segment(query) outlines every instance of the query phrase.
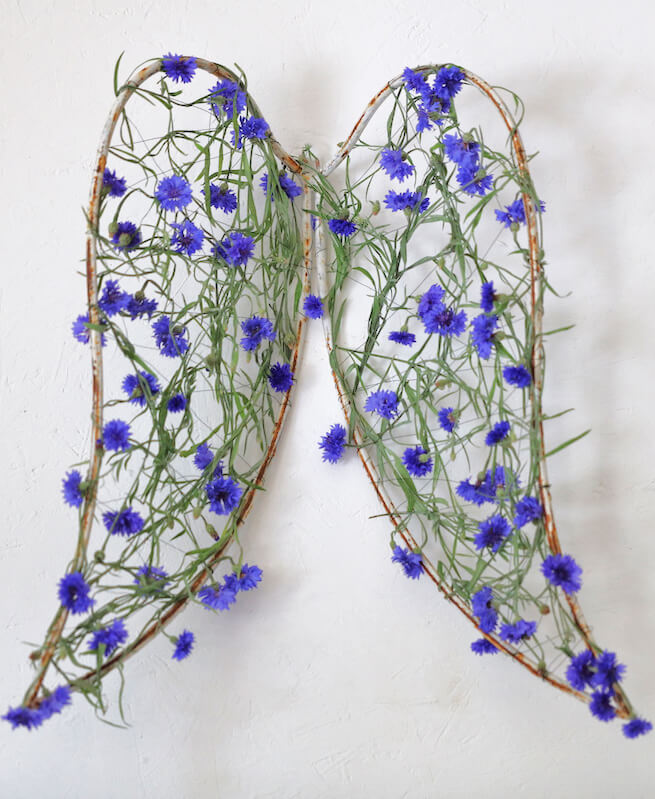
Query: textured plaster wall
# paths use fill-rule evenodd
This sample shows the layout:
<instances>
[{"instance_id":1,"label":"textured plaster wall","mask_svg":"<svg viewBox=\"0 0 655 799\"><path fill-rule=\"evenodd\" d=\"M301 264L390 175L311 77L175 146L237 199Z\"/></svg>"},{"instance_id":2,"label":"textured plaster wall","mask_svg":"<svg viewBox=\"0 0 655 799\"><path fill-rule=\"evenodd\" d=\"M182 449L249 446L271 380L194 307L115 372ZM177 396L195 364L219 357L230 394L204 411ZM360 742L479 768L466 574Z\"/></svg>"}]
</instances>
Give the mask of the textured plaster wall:
<instances>
[{"instance_id":1,"label":"textured plaster wall","mask_svg":"<svg viewBox=\"0 0 655 799\"><path fill-rule=\"evenodd\" d=\"M550 474L563 545L585 566L583 604L598 636L628 663L627 688L644 714L655 720L652 667L655 650L655 540L653 299L655 287L652 253L655 104L652 6L639 1L440 2L419 0L254 2L1 0L0 86L0 269L0 398L2 407L0 709L18 701L29 679L26 641L39 641L55 604L55 587L74 546L71 516L58 497L62 473L81 451L88 434L89 356L70 338L70 324L83 304L83 216L93 156L111 97L112 64L123 49L128 67L170 49L243 66L257 100L278 137L292 153L310 141L323 159L330 155L374 92L406 65L449 59L517 92L526 103L524 134L529 151L540 150L532 174L547 207L545 242L551 281L567 299L548 302L547 328L576 321L576 329L549 346L546 408L578 408L548 430L554 444L590 426L594 433L553 459ZM0 728L0 797L26 797L239 797L420 799L430 797L652 797L654 738L625 742L618 726L595 722L584 707L541 684L506 659L475 659L468 650L472 630L426 581L410 584L388 560L388 530L357 461L322 467L314 443L339 414L318 326L309 326L300 385L265 493L251 514L245 535L249 556L266 571L263 586L220 619L191 608L183 621L197 633L198 649L184 665L171 662L168 641L157 641L126 667L126 731L100 724L79 697L68 711L32 734Z\"/></svg>"}]
</instances>

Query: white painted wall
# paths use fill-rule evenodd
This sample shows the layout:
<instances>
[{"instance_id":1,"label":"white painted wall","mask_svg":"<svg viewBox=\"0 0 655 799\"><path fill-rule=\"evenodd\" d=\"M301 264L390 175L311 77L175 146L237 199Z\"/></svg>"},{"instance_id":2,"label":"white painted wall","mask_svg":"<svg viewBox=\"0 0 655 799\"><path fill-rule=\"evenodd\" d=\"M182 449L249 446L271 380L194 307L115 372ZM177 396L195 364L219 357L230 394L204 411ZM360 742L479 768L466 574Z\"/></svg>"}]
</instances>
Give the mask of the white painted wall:
<instances>
[{"instance_id":1,"label":"white painted wall","mask_svg":"<svg viewBox=\"0 0 655 799\"><path fill-rule=\"evenodd\" d=\"M374 92L405 66L449 59L518 92L528 108L523 131L529 150L541 150L532 175L548 206L545 244L553 283L572 298L548 305L550 327L576 320L577 329L549 347L547 407L577 406L575 417L552 428L552 442L591 426L594 434L552 460L551 477L562 540L586 569L582 601L598 636L628 664L627 689L645 716L655 717L652 665L655 648L655 536L653 300L655 285L652 251L655 106L652 7L641 1L449 2L431 0L215 2L47 0L1 0L0 99L1 270L0 388L3 429L0 710L17 703L29 679L26 641L40 641L54 606L54 590L74 544L69 514L60 501L60 478L88 433L89 369L87 354L69 338L70 323L83 303L83 212L96 143L111 99L112 64L123 49L126 67L173 49L244 67L252 90L277 136L292 153L310 141L323 159L330 155ZM619 726L596 723L584 707L539 683L506 659L480 660L469 654L470 629L425 580L411 586L389 561L386 528L357 461L330 468L321 466L314 442L339 415L318 325L309 329L301 381L276 463L245 534L250 557L265 569L264 586L219 619L192 608L184 620L197 633L198 649L184 665L171 662L168 642L158 641L127 665L127 731L102 725L82 700L37 732L0 730L0 797L176 797L390 798L455 797L652 797L654 738L624 741Z\"/></svg>"}]
</instances>

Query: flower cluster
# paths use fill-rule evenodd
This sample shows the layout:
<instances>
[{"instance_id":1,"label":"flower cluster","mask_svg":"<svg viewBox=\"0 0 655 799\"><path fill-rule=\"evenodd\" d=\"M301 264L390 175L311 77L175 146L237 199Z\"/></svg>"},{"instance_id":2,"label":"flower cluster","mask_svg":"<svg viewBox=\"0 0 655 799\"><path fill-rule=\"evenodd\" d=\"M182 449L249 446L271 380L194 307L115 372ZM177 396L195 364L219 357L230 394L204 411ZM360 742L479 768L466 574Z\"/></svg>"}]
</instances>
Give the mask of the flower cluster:
<instances>
[{"instance_id":1,"label":"flower cluster","mask_svg":"<svg viewBox=\"0 0 655 799\"><path fill-rule=\"evenodd\" d=\"M205 607L215 610L228 610L236 601L238 593L255 589L262 580L262 570L257 566L244 563L239 572L229 574L225 576L223 582L201 588L197 596Z\"/></svg>"}]
</instances>

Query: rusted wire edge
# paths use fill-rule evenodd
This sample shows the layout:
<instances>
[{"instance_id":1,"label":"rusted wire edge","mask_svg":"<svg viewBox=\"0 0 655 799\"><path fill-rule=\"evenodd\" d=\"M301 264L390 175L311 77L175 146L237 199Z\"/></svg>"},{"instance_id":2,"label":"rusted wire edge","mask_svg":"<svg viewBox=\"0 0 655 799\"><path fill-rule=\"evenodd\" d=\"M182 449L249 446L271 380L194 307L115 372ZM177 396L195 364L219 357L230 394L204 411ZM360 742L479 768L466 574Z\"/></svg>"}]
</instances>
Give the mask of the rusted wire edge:
<instances>
[{"instance_id":1,"label":"rusted wire edge","mask_svg":"<svg viewBox=\"0 0 655 799\"><path fill-rule=\"evenodd\" d=\"M531 393L532 425L539 431L538 484L540 497L544 511L544 525L548 546L553 554L561 554L561 548L554 519L547 470L542 417L541 396L543 388L542 303L537 290L542 271L536 213L531 196L524 189L521 193L524 202L529 240L529 257L531 280L531 315L533 327L533 341L531 351L533 382ZM513 650L494 636L482 632L472 615L450 587L440 580L430 562L424 557L424 569L443 595L465 615L484 637L530 671L564 692L586 703L591 700L587 695L573 689L567 684L541 672L520 653ZM359 139L370 120L392 91L405 83L401 74L391 80L371 99L347 138L335 155L321 171L322 176L330 175L347 156ZM468 82L475 86L492 101L506 125L516 157L520 175L531 181L525 150L516 122L503 100L490 85L469 70L462 70ZM367 475L385 511L399 535L410 549L418 549L416 541L405 527L400 525L400 516L393 502L378 480L375 467L366 451L362 431L354 425L353 439ZM589 651L598 651L591 639L591 632L576 596L564 593L574 622ZM322 295L327 295L328 287L323 236L323 221L319 220L317 240L317 270ZM631 715L629 703L620 685L614 685L618 717L627 718ZM349 402L333 368L332 374L346 421L350 424ZM334 352L326 314L323 321L326 344L329 353ZM434 69L434 64L416 67L417 72Z\"/></svg>"},{"instance_id":2,"label":"rusted wire edge","mask_svg":"<svg viewBox=\"0 0 655 799\"><path fill-rule=\"evenodd\" d=\"M103 175L112 138L119 119L129 99L144 82L162 70L162 59L134 71L120 89L102 131L89 196L88 224L86 238L86 281L89 322L96 327L90 329L90 340L92 375L92 425L90 462L86 480L89 487L86 493L76 548L70 571L79 570L84 564L94 519L97 494L97 484L104 450L99 444L102 434L103 410L103 361L99 323L96 240ZM39 660L39 671L24 699L24 705L29 706L35 703L69 615L68 609L60 605L49 627ZM283 401L268 450L255 481L255 486L259 486L275 452L275 446L288 405L288 392ZM245 90L241 79L230 70L214 62L196 58L197 67L219 78L233 81ZM267 138L276 157L295 173L302 173L302 164L287 153L269 130ZM311 251L305 231L303 294L308 294ZM241 524L251 507L256 488L251 488L245 496L237 525ZM301 335L305 320L301 317L298 324L291 366L298 361ZM304 191L306 204L313 202L305 183ZM303 226L307 232L310 221L308 212Z\"/></svg>"}]
</instances>

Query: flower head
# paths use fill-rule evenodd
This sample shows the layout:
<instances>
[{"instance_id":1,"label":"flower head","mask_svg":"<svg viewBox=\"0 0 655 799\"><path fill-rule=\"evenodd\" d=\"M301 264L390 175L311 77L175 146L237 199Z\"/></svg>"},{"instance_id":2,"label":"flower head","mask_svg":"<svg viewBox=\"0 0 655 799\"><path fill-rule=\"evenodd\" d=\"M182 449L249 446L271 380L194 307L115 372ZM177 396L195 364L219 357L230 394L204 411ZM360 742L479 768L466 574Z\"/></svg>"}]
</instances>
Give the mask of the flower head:
<instances>
[{"instance_id":1,"label":"flower head","mask_svg":"<svg viewBox=\"0 0 655 799\"><path fill-rule=\"evenodd\" d=\"M622 729L625 737L632 739L648 733L652 730L652 723L644 719L638 718L634 718L624 724Z\"/></svg>"},{"instance_id":2,"label":"flower head","mask_svg":"<svg viewBox=\"0 0 655 799\"><path fill-rule=\"evenodd\" d=\"M407 448L403 453L402 460L409 474L415 477L423 477L432 471L433 465L432 459L424 448L420 446Z\"/></svg>"},{"instance_id":3,"label":"flower head","mask_svg":"<svg viewBox=\"0 0 655 799\"><path fill-rule=\"evenodd\" d=\"M494 555L504 542L511 534L511 528L507 520L498 514L497 514L478 524L479 531L474 537L474 544L476 549L480 550L484 548L489 548Z\"/></svg>"},{"instance_id":4,"label":"flower head","mask_svg":"<svg viewBox=\"0 0 655 799\"><path fill-rule=\"evenodd\" d=\"M213 454L207 443L202 443L197 448L194 458L194 464L199 470L203 471L213 462Z\"/></svg>"},{"instance_id":5,"label":"flower head","mask_svg":"<svg viewBox=\"0 0 655 799\"><path fill-rule=\"evenodd\" d=\"M67 685L63 685L57 687L53 692L44 698L39 706L37 711L40 715L42 720L47 720L53 715L61 712L63 708L71 703L71 688Z\"/></svg>"},{"instance_id":6,"label":"flower head","mask_svg":"<svg viewBox=\"0 0 655 799\"><path fill-rule=\"evenodd\" d=\"M400 149L396 150L385 148L381 151L380 160L380 166L387 174L391 179L395 179L401 182L414 173L415 167L406 161L406 157Z\"/></svg>"},{"instance_id":7,"label":"flower head","mask_svg":"<svg viewBox=\"0 0 655 799\"><path fill-rule=\"evenodd\" d=\"M9 708L7 713L1 718L7 721L12 725L12 730L21 727L25 727L29 730L34 729L40 726L44 720L39 708L33 708L22 706L14 708Z\"/></svg>"},{"instance_id":8,"label":"flower head","mask_svg":"<svg viewBox=\"0 0 655 799\"><path fill-rule=\"evenodd\" d=\"M530 522L535 521L543 516L543 508L539 501L533 497L526 496L517 503L516 508L516 515L514 519L514 524L518 529Z\"/></svg>"},{"instance_id":9,"label":"flower head","mask_svg":"<svg viewBox=\"0 0 655 799\"><path fill-rule=\"evenodd\" d=\"M585 650L571 659L566 671L566 677L570 685L577 690L584 691L586 687L592 686L592 681L595 674L596 659L593 653L589 650Z\"/></svg>"},{"instance_id":10,"label":"flower head","mask_svg":"<svg viewBox=\"0 0 655 799\"><path fill-rule=\"evenodd\" d=\"M601 721L607 722L612 720L616 715L616 710L611 702L611 694L601 691L596 691L592 694L589 707L592 714Z\"/></svg>"},{"instance_id":11,"label":"flower head","mask_svg":"<svg viewBox=\"0 0 655 799\"><path fill-rule=\"evenodd\" d=\"M121 420L111 420L105 424L103 431L103 445L106 450L117 451L124 451L130 448L129 438L130 434L130 425Z\"/></svg>"},{"instance_id":12,"label":"flower head","mask_svg":"<svg viewBox=\"0 0 655 799\"><path fill-rule=\"evenodd\" d=\"M422 92L426 84L426 77L421 73L413 71L410 67L406 67L402 75L405 85L407 89L418 93Z\"/></svg>"},{"instance_id":13,"label":"flower head","mask_svg":"<svg viewBox=\"0 0 655 799\"><path fill-rule=\"evenodd\" d=\"M523 640L531 636L536 632L537 626L536 622L529 622L521 619L514 624L503 624L500 629L500 635L502 639L513 644L518 644Z\"/></svg>"},{"instance_id":14,"label":"flower head","mask_svg":"<svg viewBox=\"0 0 655 799\"><path fill-rule=\"evenodd\" d=\"M480 144L469 137L463 137L452 134L445 134L443 138L444 151L448 159L462 167L468 169L477 170L480 153Z\"/></svg>"},{"instance_id":15,"label":"flower head","mask_svg":"<svg viewBox=\"0 0 655 799\"><path fill-rule=\"evenodd\" d=\"M196 57L188 57L169 53L162 57L162 69L165 73L167 77L176 82L190 83L197 69Z\"/></svg>"},{"instance_id":16,"label":"flower head","mask_svg":"<svg viewBox=\"0 0 655 799\"><path fill-rule=\"evenodd\" d=\"M423 196L421 192L414 192L410 191L398 192L391 190L385 195L384 202L386 207L393 211L414 210L418 207L419 213L423 213L428 207L430 203L429 198Z\"/></svg>"},{"instance_id":17,"label":"flower head","mask_svg":"<svg viewBox=\"0 0 655 799\"><path fill-rule=\"evenodd\" d=\"M201 602L208 608L216 610L228 610L231 605L236 601L236 592L231 588L226 585L213 587L208 586L201 588L197 595Z\"/></svg>"},{"instance_id":18,"label":"flower head","mask_svg":"<svg viewBox=\"0 0 655 799\"><path fill-rule=\"evenodd\" d=\"M89 314L85 314L79 315L72 325L72 332L75 339L81 343L86 344L90 342L90 331L87 325L90 323ZM101 332L101 346L106 346L106 336L104 332Z\"/></svg>"},{"instance_id":19,"label":"flower head","mask_svg":"<svg viewBox=\"0 0 655 799\"><path fill-rule=\"evenodd\" d=\"M323 303L320 297L310 294L305 299L303 305L303 309L306 316L311 319L317 319L322 318L324 310L323 309Z\"/></svg>"},{"instance_id":20,"label":"flower head","mask_svg":"<svg viewBox=\"0 0 655 799\"><path fill-rule=\"evenodd\" d=\"M525 388L531 385L532 379L529 371L522 365L517 366L507 366L503 368L503 377L508 384L521 388Z\"/></svg>"},{"instance_id":21,"label":"flower head","mask_svg":"<svg viewBox=\"0 0 655 799\"><path fill-rule=\"evenodd\" d=\"M510 423L507 421L498 421L487 434L485 440L486 446L493 446L504 440L509 434L511 427Z\"/></svg>"},{"instance_id":22,"label":"flower head","mask_svg":"<svg viewBox=\"0 0 655 799\"><path fill-rule=\"evenodd\" d=\"M323 451L322 460L331 463L335 463L339 461L343 454L346 444L347 431L342 425L337 423L332 425L329 431L320 440L318 446Z\"/></svg>"},{"instance_id":23,"label":"flower head","mask_svg":"<svg viewBox=\"0 0 655 799\"><path fill-rule=\"evenodd\" d=\"M541 565L541 571L551 584L561 588L567 593L574 593L580 590L582 583L581 579L582 569L570 555L560 554L554 554L547 557Z\"/></svg>"},{"instance_id":24,"label":"flower head","mask_svg":"<svg viewBox=\"0 0 655 799\"><path fill-rule=\"evenodd\" d=\"M127 252L136 248L141 244L142 238L141 232L133 222L129 221L124 221L116 224L112 229L111 240L116 250L123 252Z\"/></svg>"},{"instance_id":25,"label":"flower head","mask_svg":"<svg viewBox=\"0 0 655 799\"><path fill-rule=\"evenodd\" d=\"M88 651L96 651L104 644L104 657L108 657L122 644L128 639L128 632L122 619L116 619L109 625L94 632L89 642Z\"/></svg>"},{"instance_id":26,"label":"flower head","mask_svg":"<svg viewBox=\"0 0 655 799\"><path fill-rule=\"evenodd\" d=\"M132 320L146 316L150 319L157 308L158 304L156 300L147 298L138 292L133 296L131 296L125 310L129 313Z\"/></svg>"},{"instance_id":27,"label":"flower head","mask_svg":"<svg viewBox=\"0 0 655 799\"><path fill-rule=\"evenodd\" d=\"M125 178L118 177L115 172L106 167L103 172L102 187L102 192L112 197L120 197L124 195L127 190Z\"/></svg>"},{"instance_id":28,"label":"flower head","mask_svg":"<svg viewBox=\"0 0 655 799\"><path fill-rule=\"evenodd\" d=\"M176 252L191 256L202 248L204 237L204 232L187 219L180 223L172 223L171 227L176 231L171 238L171 245Z\"/></svg>"},{"instance_id":29,"label":"flower head","mask_svg":"<svg viewBox=\"0 0 655 799\"><path fill-rule=\"evenodd\" d=\"M63 480L62 490L65 502L72 507L81 507L84 496L80 487L82 480L82 476L80 472L76 470L69 471Z\"/></svg>"},{"instance_id":30,"label":"flower head","mask_svg":"<svg viewBox=\"0 0 655 799\"><path fill-rule=\"evenodd\" d=\"M389 390L380 390L370 394L366 400L364 408L366 412L375 412L383 418L391 419L398 414L398 398L396 392Z\"/></svg>"},{"instance_id":31,"label":"flower head","mask_svg":"<svg viewBox=\"0 0 655 799\"><path fill-rule=\"evenodd\" d=\"M520 197L503 210L495 209L495 214L497 221L503 223L504 227L510 227L514 224L518 225L526 222L525 208L522 197ZM544 202L541 202L535 206L537 212L545 212Z\"/></svg>"},{"instance_id":32,"label":"flower head","mask_svg":"<svg viewBox=\"0 0 655 799\"><path fill-rule=\"evenodd\" d=\"M244 490L237 482L230 477L224 476L219 476L208 483L205 488L211 511L219 515L227 515L233 511L238 505Z\"/></svg>"},{"instance_id":33,"label":"flower head","mask_svg":"<svg viewBox=\"0 0 655 799\"><path fill-rule=\"evenodd\" d=\"M455 492L462 498L479 506L487 502L497 502L500 494L508 488L512 488L519 485L518 478L499 464L494 471L488 469L483 478L472 484L470 480L460 481Z\"/></svg>"},{"instance_id":34,"label":"flower head","mask_svg":"<svg viewBox=\"0 0 655 799\"><path fill-rule=\"evenodd\" d=\"M183 177L174 174L160 180L156 189L155 196L163 209L172 211L184 209L192 200L192 191L189 182Z\"/></svg>"},{"instance_id":35,"label":"flower head","mask_svg":"<svg viewBox=\"0 0 655 799\"><path fill-rule=\"evenodd\" d=\"M480 358L487 360L490 357L494 341L494 332L498 324L498 317L494 315L480 314L473 319L471 324L472 330L471 338Z\"/></svg>"},{"instance_id":36,"label":"flower head","mask_svg":"<svg viewBox=\"0 0 655 799\"><path fill-rule=\"evenodd\" d=\"M341 218L331 218L328 222L328 226L331 232L335 235L345 238L349 237L356 232L357 228L353 222L347 219Z\"/></svg>"},{"instance_id":37,"label":"flower head","mask_svg":"<svg viewBox=\"0 0 655 799\"><path fill-rule=\"evenodd\" d=\"M470 647L473 652L478 655L489 654L496 654L499 650L493 643L486 638L482 637L472 642Z\"/></svg>"},{"instance_id":38,"label":"flower head","mask_svg":"<svg viewBox=\"0 0 655 799\"><path fill-rule=\"evenodd\" d=\"M144 370L137 374L129 374L122 380L122 388L124 392L128 397L130 402L141 407L146 406L146 397L151 398L160 392L160 387L155 377Z\"/></svg>"},{"instance_id":39,"label":"flower head","mask_svg":"<svg viewBox=\"0 0 655 799\"><path fill-rule=\"evenodd\" d=\"M481 290L481 295L480 308L486 313L490 313L493 311L493 307L496 296L493 281L482 283Z\"/></svg>"},{"instance_id":40,"label":"flower head","mask_svg":"<svg viewBox=\"0 0 655 799\"><path fill-rule=\"evenodd\" d=\"M452 407L446 407L440 409L437 414L440 427L444 430L449 433L453 432L458 423L457 415Z\"/></svg>"},{"instance_id":41,"label":"flower head","mask_svg":"<svg viewBox=\"0 0 655 799\"><path fill-rule=\"evenodd\" d=\"M212 108L217 113L223 111L229 116L242 113L246 107L246 93L239 87L237 83L227 79L217 81L214 87L210 90L209 97Z\"/></svg>"},{"instance_id":42,"label":"flower head","mask_svg":"<svg viewBox=\"0 0 655 799\"><path fill-rule=\"evenodd\" d=\"M244 563L238 575L237 575L239 590L244 591L254 590L262 580L262 571L258 566L254 565L250 566L246 563Z\"/></svg>"},{"instance_id":43,"label":"flower head","mask_svg":"<svg viewBox=\"0 0 655 799\"><path fill-rule=\"evenodd\" d=\"M270 387L277 392L281 393L285 393L290 389L293 384L293 373L289 365L277 362L270 369L268 377Z\"/></svg>"},{"instance_id":44,"label":"flower head","mask_svg":"<svg viewBox=\"0 0 655 799\"><path fill-rule=\"evenodd\" d=\"M184 630L175 640L175 647L171 658L180 661L191 655L195 639L194 634L188 630Z\"/></svg>"},{"instance_id":45,"label":"flower head","mask_svg":"<svg viewBox=\"0 0 655 799\"><path fill-rule=\"evenodd\" d=\"M142 531L144 526L144 521L140 514L131 507L128 507L120 511L106 511L103 515L103 522L107 530L110 534L124 536L128 537Z\"/></svg>"},{"instance_id":46,"label":"flower head","mask_svg":"<svg viewBox=\"0 0 655 799\"><path fill-rule=\"evenodd\" d=\"M450 100L458 93L465 78L463 71L459 67L453 66L445 66L440 68L435 77L434 84L434 88L438 95L445 100Z\"/></svg>"},{"instance_id":47,"label":"flower head","mask_svg":"<svg viewBox=\"0 0 655 799\"><path fill-rule=\"evenodd\" d=\"M179 393L170 397L167 404L167 410L172 413L177 413L185 410L187 404L187 400L183 393Z\"/></svg>"},{"instance_id":48,"label":"flower head","mask_svg":"<svg viewBox=\"0 0 655 799\"><path fill-rule=\"evenodd\" d=\"M234 129L232 133L233 144L239 149L241 149L244 138L250 140L263 140L269 130L268 124L263 118L251 117L239 117L239 128L238 139L235 135Z\"/></svg>"},{"instance_id":49,"label":"flower head","mask_svg":"<svg viewBox=\"0 0 655 799\"><path fill-rule=\"evenodd\" d=\"M466 166L461 166L457 172L457 180L463 190L469 194L483 196L493 188L493 175L486 173L483 169L475 168L470 168Z\"/></svg>"},{"instance_id":50,"label":"flower head","mask_svg":"<svg viewBox=\"0 0 655 799\"><path fill-rule=\"evenodd\" d=\"M303 190L286 172L282 171L277 177L277 181L280 191L281 189L292 202L298 196L302 195ZM269 195L273 203L275 200L275 192L273 189L275 181L269 187L269 180L268 173L264 173L260 179L260 185L265 194Z\"/></svg>"},{"instance_id":51,"label":"flower head","mask_svg":"<svg viewBox=\"0 0 655 799\"><path fill-rule=\"evenodd\" d=\"M58 593L61 605L68 609L71 613L76 614L85 613L91 609L95 602L89 595L90 588L84 579L83 575L79 570L65 575L59 582Z\"/></svg>"},{"instance_id":52,"label":"flower head","mask_svg":"<svg viewBox=\"0 0 655 799\"><path fill-rule=\"evenodd\" d=\"M170 317L163 315L152 324L153 334L158 347L161 354L167 357L179 357L187 351L189 347L189 342L185 337L186 327L180 327L174 326L171 330L171 322Z\"/></svg>"},{"instance_id":53,"label":"flower head","mask_svg":"<svg viewBox=\"0 0 655 799\"><path fill-rule=\"evenodd\" d=\"M213 183L209 185L210 193L210 206L226 213L231 213L235 211L238 203L236 195L227 185L219 186Z\"/></svg>"},{"instance_id":54,"label":"flower head","mask_svg":"<svg viewBox=\"0 0 655 799\"><path fill-rule=\"evenodd\" d=\"M389 340L399 344L407 346L411 346L415 343L416 339L415 334L405 331L393 331L389 333Z\"/></svg>"},{"instance_id":55,"label":"flower head","mask_svg":"<svg viewBox=\"0 0 655 799\"><path fill-rule=\"evenodd\" d=\"M465 311L457 312L447 307L443 301L445 292L441 286L434 284L424 293L419 302L418 313L423 322L426 333L436 333L445 337L459 336L464 330L466 325L466 315Z\"/></svg>"},{"instance_id":56,"label":"flower head","mask_svg":"<svg viewBox=\"0 0 655 799\"><path fill-rule=\"evenodd\" d=\"M422 564L422 556L420 552L414 552L403 548L397 545L393 551L391 560L401 565L406 576L412 579L418 579L423 571Z\"/></svg>"},{"instance_id":57,"label":"flower head","mask_svg":"<svg viewBox=\"0 0 655 799\"><path fill-rule=\"evenodd\" d=\"M472 612L478 619L480 630L486 633L490 633L495 630L498 618L498 614L492 603L493 596L492 590L489 586L485 586L476 592L471 598Z\"/></svg>"},{"instance_id":58,"label":"flower head","mask_svg":"<svg viewBox=\"0 0 655 799\"><path fill-rule=\"evenodd\" d=\"M212 252L215 256L221 258L232 267L245 266L252 255L254 251L254 242L253 238L242 234L238 232L232 232L220 243L218 243L213 247Z\"/></svg>"},{"instance_id":59,"label":"flower head","mask_svg":"<svg viewBox=\"0 0 655 799\"><path fill-rule=\"evenodd\" d=\"M117 281L109 279L104 283L102 295L98 300L98 307L103 311L106 316L111 317L126 308L130 298L129 293L123 291L120 287Z\"/></svg>"},{"instance_id":60,"label":"flower head","mask_svg":"<svg viewBox=\"0 0 655 799\"><path fill-rule=\"evenodd\" d=\"M614 688L614 684L621 681L626 670L625 666L617 662L615 652L604 651L596 657L596 671L592 679L592 686L605 691L611 692Z\"/></svg>"}]
</instances>

